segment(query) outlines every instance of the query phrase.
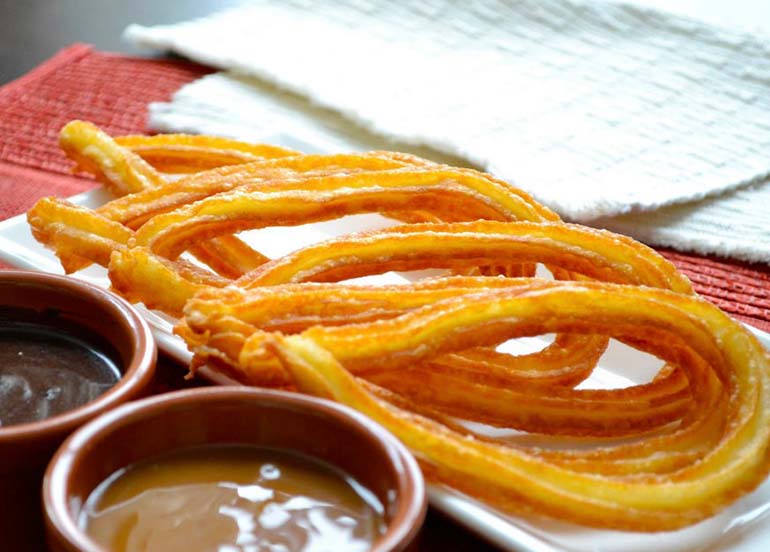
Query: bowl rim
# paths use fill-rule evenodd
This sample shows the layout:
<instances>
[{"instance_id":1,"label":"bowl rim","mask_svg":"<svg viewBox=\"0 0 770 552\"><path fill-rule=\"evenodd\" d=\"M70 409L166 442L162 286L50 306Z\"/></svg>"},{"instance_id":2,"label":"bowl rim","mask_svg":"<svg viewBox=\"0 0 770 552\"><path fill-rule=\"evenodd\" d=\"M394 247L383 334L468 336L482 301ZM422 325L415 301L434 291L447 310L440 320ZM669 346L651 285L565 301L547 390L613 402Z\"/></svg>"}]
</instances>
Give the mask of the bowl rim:
<instances>
[{"instance_id":1,"label":"bowl rim","mask_svg":"<svg viewBox=\"0 0 770 552\"><path fill-rule=\"evenodd\" d=\"M102 413L131 399L149 387L154 378L157 356L156 344L149 325L128 302L114 294L93 284L68 276L24 270L1 270L0 275L0 285L13 284L35 286L92 300L101 304L104 308L105 315L109 315L111 320L120 320L129 331L131 338L131 360L124 368L119 381L94 400L54 416L35 421L0 427L0 446L9 446L66 434Z\"/></svg>"},{"instance_id":2,"label":"bowl rim","mask_svg":"<svg viewBox=\"0 0 770 552\"><path fill-rule=\"evenodd\" d=\"M297 393L238 385L240 386L216 386L177 391L154 396L125 404L98 417L81 427L66 439L57 451L49 464L43 481L42 496L47 532L52 532L72 550L87 552L109 552L93 541L79 525L72 513L68 491L76 460L93 448L88 443L106 436L122 425L141 420L170 408L247 399L289 408L318 413L364 432L373 438L384 451L396 477L395 483L399 498L397 508L384 534L372 544L371 552L384 552L403 549L414 540L424 520L427 510L426 488L422 473L416 460L402 443L382 426L350 407L324 399Z\"/></svg>"}]
</instances>

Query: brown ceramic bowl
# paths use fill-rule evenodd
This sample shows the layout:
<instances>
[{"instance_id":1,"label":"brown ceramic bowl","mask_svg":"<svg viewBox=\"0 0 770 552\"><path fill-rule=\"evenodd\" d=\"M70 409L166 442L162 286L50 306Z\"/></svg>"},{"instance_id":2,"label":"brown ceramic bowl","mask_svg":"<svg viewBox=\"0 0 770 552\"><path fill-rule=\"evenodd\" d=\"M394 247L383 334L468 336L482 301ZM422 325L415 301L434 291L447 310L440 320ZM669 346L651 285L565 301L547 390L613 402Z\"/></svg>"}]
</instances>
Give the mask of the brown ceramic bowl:
<instances>
[{"instance_id":1,"label":"brown ceramic bowl","mask_svg":"<svg viewBox=\"0 0 770 552\"><path fill-rule=\"evenodd\" d=\"M143 459L181 448L207 444L248 444L300 452L325 461L344 470L376 495L384 505L388 530L371 548L376 552L405 550L414 539L425 517L426 501L424 482L417 463L401 443L379 425L349 408L324 400L292 393L231 386L203 388L166 394L125 405L98 418L75 432L57 452L47 470L43 487L43 495L48 543L52 550L58 552L107 552L88 537L77 522L82 504L99 484L115 471Z\"/></svg>"},{"instance_id":2,"label":"brown ceramic bowl","mask_svg":"<svg viewBox=\"0 0 770 552\"><path fill-rule=\"evenodd\" d=\"M93 401L64 413L36 422L0 427L0 531L4 544L23 543L9 547L8 550L35 550L34 538L41 542L40 485L46 464L61 442L74 430L96 416L131 399L139 397L148 392L153 379L156 357L155 343L147 324L127 302L96 286L72 278L42 273L9 270L0 272L0 307L55 312L60 323L80 325L102 337L114 347L122 362L123 376L117 384Z\"/></svg>"}]
</instances>

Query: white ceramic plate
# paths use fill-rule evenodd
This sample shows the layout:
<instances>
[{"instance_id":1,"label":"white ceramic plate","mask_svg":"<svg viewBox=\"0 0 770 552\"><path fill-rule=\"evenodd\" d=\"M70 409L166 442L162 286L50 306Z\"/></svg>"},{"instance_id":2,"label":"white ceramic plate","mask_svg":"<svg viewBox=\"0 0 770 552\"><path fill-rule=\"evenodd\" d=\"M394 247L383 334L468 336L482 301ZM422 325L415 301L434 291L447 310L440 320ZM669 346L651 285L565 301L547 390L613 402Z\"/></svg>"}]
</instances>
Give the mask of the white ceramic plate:
<instances>
[{"instance_id":1,"label":"white ceramic plate","mask_svg":"<svg viewBox=\"0 0 770 552\"><path fill-rule=\"evenodd\" d=\"M670 552L702 550L732 550L746 552L770 549L770 480L753 493L740 500L715 517L680 531L650 534L597 530L564 523L514 518L499 513L469 498L436 486L429 490L431 504L490 541L506 549L542 552L559 550L622 552L643 551ZM246 233L246 237L268 256L275 256L337 234L390 224L387 220L376 216L363 215L289 229L269 229ZM0 222L0 260L16 267L54 273L63 273L55 256L35 241L23 215ZM589 387L618 387L649 380L661 363L655 359L614 342L592 377L582 386ZM152 327L161 350L182 363L188 363L190 355L181 339L171 334L173 319L139 306L140 310ZM70 198L74 203L95 207L110 199L106 192L96 189ZM93 266L74 276L107 288L106 270ZM506 349L512 352L535 350L545 344L544 339L534 338L509 343ZM404 281L403 276L388 273L378 281ZM753 330L766 346L770 347L770 335ZM517 439L515 434L507 435L497 432L501 438Z\"/></svg>"}]
</instances>

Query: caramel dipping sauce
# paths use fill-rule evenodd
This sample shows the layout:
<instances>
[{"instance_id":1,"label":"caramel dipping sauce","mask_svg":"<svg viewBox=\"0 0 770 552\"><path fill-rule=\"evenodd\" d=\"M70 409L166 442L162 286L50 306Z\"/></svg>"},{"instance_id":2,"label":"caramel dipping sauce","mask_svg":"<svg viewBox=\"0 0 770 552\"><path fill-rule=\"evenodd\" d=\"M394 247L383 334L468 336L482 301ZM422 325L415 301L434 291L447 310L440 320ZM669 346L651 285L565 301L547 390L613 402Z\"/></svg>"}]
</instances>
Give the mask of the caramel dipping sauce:
<instances>
[{"instance_id":1,"label":"caramel dipping sauce","mask_svg":"<svg viewBox=\"0 0 770 552\"><path fill-rule=\"evenodd\" d=\"M86 329L58 319L57 311L38 312L20 308L0 307L0 427L38 421L76 408L95 399L119 381L121 372L116 361L117 353L103 338Z\"/></svg>"},{"instance_id":2,"label":"caramel dipping sauce","mask_svg":"<svg viewBox=\"0 0 770 552\"><path fill-rule=\"evenodd\" d=\"M112 474L90 494L81 512L79 521L82 529L99 544L112 552L210 551L215 552L366 552L386 530L382 505L372 493L341 471L323 462L297 453L245 445L209 445L185 449L139 462Z\"/></svg>"}]
</instances>

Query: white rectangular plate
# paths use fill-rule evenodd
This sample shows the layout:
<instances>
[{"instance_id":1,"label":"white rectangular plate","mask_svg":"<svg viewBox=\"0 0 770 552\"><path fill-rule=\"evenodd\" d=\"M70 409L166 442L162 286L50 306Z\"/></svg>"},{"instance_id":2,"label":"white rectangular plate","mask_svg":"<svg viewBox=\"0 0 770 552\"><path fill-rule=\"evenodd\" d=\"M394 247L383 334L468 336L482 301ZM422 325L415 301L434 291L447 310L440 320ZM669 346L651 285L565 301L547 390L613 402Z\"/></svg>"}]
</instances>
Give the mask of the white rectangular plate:
<instances>
[{"instance_id":1,"label":"white rectangular plate","mask_svg":"<svg viewBox=\"0 0 770 552\"><path fill-rule=\"evenodd\" d=\"M429 488L431 504L490 541L506 549L539 552L551 552L557 550L623 552L643 551L670 552L702 550L732 550L744 552L770 549L770 482L766 482L753 493L741 499L716 516L696 525L679 531L651 534L598 530L560 522L514 518L495 511L467 497L439 487ZM386 219L365 215L288 229L268 229L248 233L247 239L269 256L275 256L338 234L388 224ZM25 215L0 222L0 260L16 267L54 273L63 273L56 257L33 239ZM660 363L650 357L614 342L587 383L586 387L617 387L648 380ZM140 306L139 310L151 325L161 350L185 365L191 358L182 340L172 334L173 319ZM99 206L110 198L101 188L69 198L72 202L91 207ZM105 270L94 266L78 273L74 276L107 288L108 284ZM519 340L508 349L512 352L544 345L543 339ZM765 345L770 347L770 335L752 329ZM405 281L398 274L386 274L385 279L392 281Z\"/></svg>"}]
</instances>

